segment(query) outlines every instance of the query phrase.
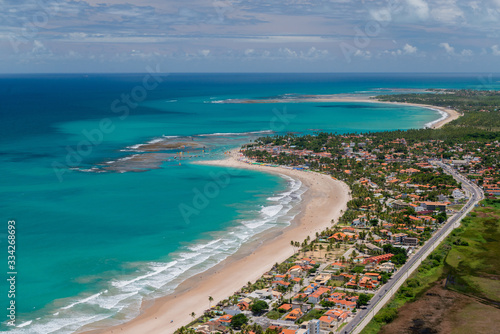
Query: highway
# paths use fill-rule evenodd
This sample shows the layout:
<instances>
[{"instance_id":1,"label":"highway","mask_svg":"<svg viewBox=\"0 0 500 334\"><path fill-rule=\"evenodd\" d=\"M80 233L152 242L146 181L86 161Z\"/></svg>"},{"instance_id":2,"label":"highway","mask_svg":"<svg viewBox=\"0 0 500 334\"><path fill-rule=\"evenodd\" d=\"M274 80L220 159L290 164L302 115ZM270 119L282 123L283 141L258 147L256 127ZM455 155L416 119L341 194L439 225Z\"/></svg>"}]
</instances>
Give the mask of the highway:
<instances>
[{"instance_id":1,"label":"highway","mask_svg":"<svg viewBox=\"0 0 500 334\"><path fill-rule=\"evenodd\" d=\"M355 318L351 321L342 329L341 333L359 333L369 322L373 317L387 302L408 277L434 249L453 229L459 226L461 219L467 215L479 201L484 198L484 194L480 188L461 175L452 168L440 162L434 161L435 164L441 167L444 171L453 176L456 180L462 184L462 188L469 194L469 200L459 212L449 219L447 223L443 226L419 249L417 253L410 257L406 264L396 272L386 284L374 295L366 309L359 309L356 314Z\"/></svg>"}]
</instances>

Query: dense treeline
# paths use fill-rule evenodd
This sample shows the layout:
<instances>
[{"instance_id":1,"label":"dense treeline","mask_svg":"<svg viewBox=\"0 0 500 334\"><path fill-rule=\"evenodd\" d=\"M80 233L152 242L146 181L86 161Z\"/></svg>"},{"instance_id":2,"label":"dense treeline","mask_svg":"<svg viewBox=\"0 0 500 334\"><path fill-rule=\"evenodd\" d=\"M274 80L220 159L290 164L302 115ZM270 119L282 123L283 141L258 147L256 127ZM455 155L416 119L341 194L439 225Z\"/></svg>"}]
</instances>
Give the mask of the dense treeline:
<instances>
[{"instance_id":1,"label":"dense treeline","mask_svg":"<svg viewBox=\"0 0 500 334\"><path fill-rule=\"evenodd\" d=\"M464 114L462 117L449 123L446 127L475 127L490 130L496 130L500 129L500 91L457 90L434 90L438 93L410 94L387 95L377 96L377 99L383 101L426 104L444 107L450 107Z\"/></svg>"}]
</instances>

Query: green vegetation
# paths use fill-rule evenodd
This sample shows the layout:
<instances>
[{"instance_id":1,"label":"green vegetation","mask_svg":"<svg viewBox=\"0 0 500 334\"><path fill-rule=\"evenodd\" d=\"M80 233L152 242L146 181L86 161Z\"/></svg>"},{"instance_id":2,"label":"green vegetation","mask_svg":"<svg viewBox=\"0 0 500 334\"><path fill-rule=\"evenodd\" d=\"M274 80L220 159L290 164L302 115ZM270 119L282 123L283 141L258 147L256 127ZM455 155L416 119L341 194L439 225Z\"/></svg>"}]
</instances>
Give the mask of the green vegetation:
<instances>
[{"instance_id":1,"label":"green vegetation","mask_svg":"<svg viewBox=\"0 0 500 334\"><path fill-rule=\"evenodd\" d=\"M383 249L385 253L391 253L395 255L391 258L391 262L392 262L397 265L402 265L407 262L407 257L406 250L405 250L401 248L395 247L389 244L383 245Z\"/></svg>"},{"instance_id":2,"label":"green vegetation","mask_svg":"<svg viewBox=\"0 0 500 334\"><path fill-rule=\"evenodd\" d=\"M447 288L461 293L472 294L476 297L482 298L484 302L500 302L500 258L498 255L500 251L500 200L488 199L482 202L486 206L476 208L473 216L467 217L462 221L463 227L453 232L455 239L452 247L446 259L447 278L446 285Z\"/></svg>"},{"instance_id":3,"label":"green vegetation","mask_svg":"<svg viewBox=\"0 0 500 334\"><path fill-rule=\"evenodd\" d=\"M452 185L458 187L460 187L458 182L450 175L442 173L438 175L434 173L430 172L425 173L421 172L420 173L416 173L412 175L411 179L413 183L420 184L428 184L432 186L440 187L443 185Z\"/></svg>"},{"instance_id":4,"label":"green vegetation","mask_svg":"<svg viewBox=\"0 0 500 334\"><path fill-rule=\"evenodd\" d=\"M242 313L236 315L231 318L231 327L235 329L239 329L245 324L248 322L248 318Z\"/></svg>"},{"instance_id":5,"label":"green vegetation","mask_svg":"<svg viewBox=\"0 0 500 334\"><path fill-rule=\"evenodd\" d=\"M357 307L366 306L371 298L371 296L367 294L360 294L357 301Z\"/></svg>"},{"instance_id":6,"label":"green vegetation","mask_svg":"<svg viewBox=\"0 0 500 334\"><path fill-rule=\"evenodd\" d=\"M363 334L378 333L384 324L394 321L398 309L406 303L416 300L440 279L446 278L446 288L481 299L482 304L499 305L500 299L500 259L498 255L500 251L500 199L486 199L480 203L485 207L477 207L471 216L462 220L462 227L454 230L436 250L420 265L418 269L397 292L395 296L374 318L363 330Z\"/></svg>"},{"instance_id":7,"label":"green vegetation","mask_svg":"<svg viewBox=\"0 0 500 334\"><path fill-rule=\"evenodd\" d=\"M402 94L378 96L377 99L384 101L424 104L446 107L450 107L464 114L463 116L449 124L448 127L473 127L491 130L500 129L500 115L499 111L500 101L500 92L496 91L458 90L434 90L438 93L412 94Z\"/></svg>"},{"instance_id":8,"label":"green vegetation","mask_svg":"<svg viewBox=\"0 0 500 334\"><path fill-rule=\"evenodd\" d=\"M276 310L272 310L266 314L266 317L273 320L276 320L282 317L283 314Z\"/></svg>"},{"instance_id":9,"label":"green vegetation","mask_svg":"<svg viewBox=\"0 0 500 334\"><path fill-rule=\"evenodd\" d=\"M324 314L326 310L323 310L311 309L309 312L300 319L298 321L299 324L303 322L315 319L319 319Z\"/></svg>"},{"instance_id":10,"label":"green vegetation","mask_svg":"<svg viewBox=\"0 0 500 334\"><path fill-rule=\"evenodd\" d=\"M250 309L254 315L258 315L261 314L268 309L269 306L268 305L265 301L259 300L250 305Z\"/></svg>"}]
</instances>

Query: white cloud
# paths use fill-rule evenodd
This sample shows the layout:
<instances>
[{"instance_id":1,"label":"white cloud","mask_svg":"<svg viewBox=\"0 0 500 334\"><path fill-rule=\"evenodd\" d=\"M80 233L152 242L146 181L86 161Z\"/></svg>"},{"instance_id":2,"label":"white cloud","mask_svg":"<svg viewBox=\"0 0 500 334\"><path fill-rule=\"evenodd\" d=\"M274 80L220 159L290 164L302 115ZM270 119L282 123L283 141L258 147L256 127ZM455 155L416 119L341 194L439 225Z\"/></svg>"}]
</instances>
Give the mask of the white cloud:
<instances>
[{"instance_id":1,"label":"white cloud","mask_svg":"<svg viewBox=\"0 0 500 334\"><path fill-rule=\"evenodd\" d=\"M492 54L495 56L500 56L500 49L498 45L494 45L490 48L492 49Z\"/></svg>"},{"instance_id":2,"label":"white cloud","mask_svg":"<svg viewBox=\"0 0 500 334\"><path fill-rule=\"evenodd\" d=\"M284 54L287 58L297 58L297 53L294 51L288 48L280 48L279 51Z\"/></svg>"},{"instance_id":3,"label":"white cloud","mask_svg":"<svg viewBox=\"0 0 500 334\"><path fill-rule=\"evenodd\" d=\"M306 52L301 52L301 58L308 59L314 59L326 57L329 53L327 50L319 50L314 47L312 47Z\"/></svg>"},{"instance_id":4,"label":"white cloud","mask_svg":"<svg viewBox=\"0 0 500 334\"><path fill-rule=\"evenodd\" d=\"M247 56L251 55L256 51L253 49L246 49L244 52L245 55Z\"/></svg>"},{"instance_id":5,"label":"white cloud","mask_svg":"<svg viewBox=\"0 0 500 334\"><path fill-rule=\"evenodd\" d=\"M405 46L403 48L404 53L407 54L415 54L417 51L417 47L413 46L409 44L405 44Z\"/></svg>"},{"instance_id":6,"label":"white cloud","mask_svg":"<svg viewBox=\"0 0 500 334\"><path fill-rule=\"evenodd\" d=\"M455 50L454 47L450 46L450 44L448 43L440 43L439 46L444 48L447 53L451 55L454 55L455 54Z\"/></svg>"},{"instance_id":7,"label":"white cloud","mask_svg":"<svg viewBox=\"0 0 500 334\"><path fill-rule=\"evenodd\" d=\"M359 49L354 53L354 56L363 58L368 59L369 59L373 56L372 55L370 51L363 51Z\"/></svg>"},{"instance_id":8,"label":"white cloud","mask_svg":"<svg viewBox=\"0 0 500 334\"><path fill-rule=\"evenodd\" d=\"M409 12L414 14L415 16L421 20L425 20L428 19L429 15L429 7L427 3L423 0L404 0L407 4Z\"/></svg>"},{"instance_id":9,"label":"white cloud","mask_svg":"<svg viewBox=\"0 0 500 334\"><path fill-rule=\"evenodd\" d=\"M444 1L441 6L432 9L431 13L434 20L440 23L451 24L458 23L456 22L465 19L464 12L456 5L454 0Z\"/></svg>"},{"instance_id":10,"label":"white cloud","mask_svg":"<svg viewBox=\"0 0 500 334\"><path fill-rule=\"evenodd\" d=\"M385 50L383 53L387 54L391 54L393 56L412 55L416 55L418 50L418 48L407 43L403 46L403 48L402 49L398 49L394 51Z\"/></svg>"},{"instance_id":11,"label":"white cloud","mask_svg":"<svg viewBox=\"0 0 500 334\"><path fill-rule=\"evenodd\" d=\"M74 33L69 33L68 36L70 40L81 40L85 39L88 35L88 34L81 32L72 32Z\"/></svg>"},{"instance_id":12,"label":"white cloud","mask_svg":"<svg viewBox=\"0 0 500 334\"><path fill-rule=\"evenodd\" d=\"M392 15L390 10L386 8L381 8L383 9L370 10L370 14L373 19L378 22L388 22L392 21Z\"/></svg>"},{"instance_id":13,"label":"white cloud","mask_svg":"<svg viewBox=\"0 0 500 334\"><path fill-rule=\"evenodd\" d=\"M461 51L461 55L464 56L473 56L473 54L474 54L472 50L468 49L464 49Z\"/></svg>"},{"instance_id":14,"label":"white cloud","mask_svg":"<svg viewBox=\"0 0 500 334\"><path fill-rule=\"evenodd\" d=\"M207 57L209 56L207 55L209 55L211 51L207 49L203 49L205 50L200 50L199 52L202 56Z\"/></svg>"},{"instance_id":15,"label":"white cloud","mask_svg":"<svg viewBox=\"0 0 500 334\"><path fill-rule=\"evenodd\" d=\"M446 52L448 55L460 57L470 57L474 55L474 52L470 49L463 49L459 52L455 52L455 48L448 43L444 42L442 43L440 43L439 46L443 48Z\"/></svg>"}]
</instances>

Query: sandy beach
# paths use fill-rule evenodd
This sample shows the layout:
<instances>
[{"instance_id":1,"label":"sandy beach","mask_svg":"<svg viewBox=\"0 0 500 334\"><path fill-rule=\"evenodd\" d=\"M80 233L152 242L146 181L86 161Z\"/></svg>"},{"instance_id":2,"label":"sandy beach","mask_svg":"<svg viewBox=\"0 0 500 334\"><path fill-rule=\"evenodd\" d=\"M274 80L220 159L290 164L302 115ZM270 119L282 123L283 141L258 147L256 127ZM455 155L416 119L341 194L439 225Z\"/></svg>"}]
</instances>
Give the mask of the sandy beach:
<instances>
[{"instance_id":1,"label":"sandy beach","mask_svg":"<svg viewBox=\"0 0 500 334\"><path fill-rule=\"evenodd\" d=\"M277 174L283 174L301 181L308 189L303 195L300 212L293 220L291 225L281 230L265 231L253 242L245 245L236 253L214 267L181 283L173 294L143 304L141 314L136 318L122 325L100 330L93 330L86 333L128 333L132 334L143 333L172 333L178 328L192 321L191 312L201 315L209 306L208 297L212 296L214 300L212 305L226 298L239 290L249 281L253 282L270 269L277 262L282 262L293 254L293 249L290 245L290 240L301 241L308 236L313 237L317 233L331 226L333 218L336 222L340 216L341 210L345 210L350 191L348 186L344 183L333 179L329 176L313 172L293 170L282 167L272 167L249 164L241 161L242 157L238 151L232 151L225 160L208 161L202 163L213 165L237 168L242 168Z\"/></svg>"},{"instance_id":2,"label":"sandy beach","mask_svg":"<svg viewBox=\"0 0 500 334\"><path fill-rule=\"evenodd\" d=\"M267 231L258 236L255 241L245 245L236 253L214 267L181 283L173 294L143 303L140 315L129 322L114 327L86 332L94 334L109 333L172 333L178 328L192 321L191 312L201 315L209 307L208 296L212 296L214 300L213 305L238 291L249 281L253 282L270 269L274 263L283 261L293 254L290 240L300 241L321 231L332 225L332 219L338 220L341 210L346 210L346 204L349 199L349 188L345 183L337 181L326 175L313 172L295 170L282 167L273 167L249 164L236 149L223 160L198 162L204 164L225 167L248 169L277 174L283 174L300 180L308 189L303 195L300 211L288 227L282 230ZM381 101L371 98L364 98L329 96L320 97L308 96L293 102L350 102L394 104L427 108L440 111L444 116L432 124L431 128L438 128L460 116L456 110L429 105ZM227 103L280 103L285 101L275 100L233 101Z\"/></svg>"}]
</instances>

